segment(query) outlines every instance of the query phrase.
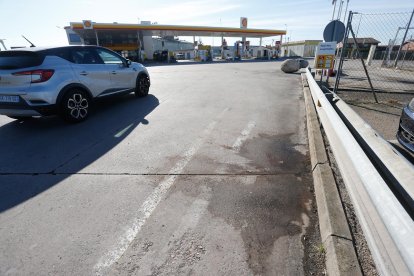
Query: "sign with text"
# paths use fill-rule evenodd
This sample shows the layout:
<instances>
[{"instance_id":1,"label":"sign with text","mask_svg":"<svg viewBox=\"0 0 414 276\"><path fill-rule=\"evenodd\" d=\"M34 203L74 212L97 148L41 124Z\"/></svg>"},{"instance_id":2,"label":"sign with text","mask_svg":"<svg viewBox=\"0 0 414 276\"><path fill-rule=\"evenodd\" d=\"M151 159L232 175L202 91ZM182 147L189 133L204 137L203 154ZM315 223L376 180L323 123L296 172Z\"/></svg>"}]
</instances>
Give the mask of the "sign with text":
<instances>
[{"instance_id":1,"label":"sign with text","mask_svg":"<svg viewBox=\"0 0 414 276\"><path fill-rule=\"evenodd\" d=\"M320 42L317 47L316 52L314 64L315 69L333 69L335 56L337 42Z\"/></svg>"},{"instance_id":2,"label":"sign with text","mask_svg":"<svg viewBox=\"0 0 414 276\"><path fill-rule=\"evenodd\" d=\"M335 55L337 42L320 42L316 50L316 55Z\"/></svg>"},{"instance_id":3,"label":"sign with text","mask_svg":"<svg viewBox=\"0 0 414 276\"><path fill-rule=\"evenodd\" d=\"M314 66L315 64L315 69L333 69L335 55L317 55L315 59Z\"/></svg>"}]
</instances>

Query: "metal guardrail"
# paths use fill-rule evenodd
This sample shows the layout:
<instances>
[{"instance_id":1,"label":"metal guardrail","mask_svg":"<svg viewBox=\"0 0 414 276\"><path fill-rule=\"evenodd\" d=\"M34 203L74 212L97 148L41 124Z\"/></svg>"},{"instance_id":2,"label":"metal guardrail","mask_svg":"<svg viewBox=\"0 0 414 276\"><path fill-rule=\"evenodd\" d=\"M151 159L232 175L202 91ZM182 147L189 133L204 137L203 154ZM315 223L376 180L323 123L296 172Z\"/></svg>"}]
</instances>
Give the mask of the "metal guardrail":
<instances>
[{"instance_id":1,"label":"metal guardrail","mask_svg":"<svg viewBox=\"0 0 414 276\"><path fill-rule=\"evenodd\" d=\"M403 156L387 141L383 138L347 104L335 94L335 103L332 105L355 138L382 176L385 181L400 201L412 218L414 218L414 166ZM331 91L326 89L328 93L332 95Z\"/></svg>"},{"instance_id":2,"label":"metal guardrail","mask_svg":"<svg viewBox=\"0 0 414 276\"><path fill-rule=\"evenodd\" d=\"M318 115L323 126L342 176L352 201L357 215L378 270L381 275L414 275L414 224L413 220L395 196L374 165L340 117L314 79L310 71L306 70L308 82Z\"/></svg>"}]
</instances>

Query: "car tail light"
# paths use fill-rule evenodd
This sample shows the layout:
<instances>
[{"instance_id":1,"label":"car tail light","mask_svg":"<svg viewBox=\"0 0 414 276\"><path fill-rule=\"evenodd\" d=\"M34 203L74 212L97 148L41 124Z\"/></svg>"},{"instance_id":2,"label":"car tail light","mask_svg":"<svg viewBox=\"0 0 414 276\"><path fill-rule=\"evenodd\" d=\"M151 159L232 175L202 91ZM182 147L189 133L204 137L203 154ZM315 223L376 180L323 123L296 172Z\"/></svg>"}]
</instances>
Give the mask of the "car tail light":
<instances>
[{"instance_id":1,"label":"car tail light","mask_svg":"<svg viewBox=\"0 0 414 276\"><path fill-rule=\"evenodd\" d=\"M27 76L31 76L31 83L39 83L48 81L53 75L54 74L54 70L47 70L41 69L39 70L25 71L13 73L13 75L18 76L23 76L23 75Z\"/></svg>"}]
</instances>

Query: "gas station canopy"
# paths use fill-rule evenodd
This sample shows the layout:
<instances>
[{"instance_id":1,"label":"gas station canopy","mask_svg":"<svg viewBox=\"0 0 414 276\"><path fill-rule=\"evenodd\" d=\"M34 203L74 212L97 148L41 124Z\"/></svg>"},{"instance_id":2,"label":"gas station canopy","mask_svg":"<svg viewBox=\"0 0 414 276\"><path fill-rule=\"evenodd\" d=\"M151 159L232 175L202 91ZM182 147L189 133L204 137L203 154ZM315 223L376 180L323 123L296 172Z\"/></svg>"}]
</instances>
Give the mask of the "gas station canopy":
<instances>
[{"instance_id":1,"label":"gas station canopy","mask_svg":"<svg viewBox=\"0 0 414 276\"><path fill-rule=\"evenodd\" d=\"M261 38L281 35L285 35L287 31L281 30L258 29L244 28L214 27L200 26L165 25L151 24L131 24L109 23L96 23L92 22L87 26L81 22L71 22L70 25L71 29L82 37L95 36L97 32L101 36L105 36L105 34L112 34L115 32L119 35L135 35L138 31L142 31L148 36L204 36L227 37L238 37Z\"/></svg>"}]
</instances>

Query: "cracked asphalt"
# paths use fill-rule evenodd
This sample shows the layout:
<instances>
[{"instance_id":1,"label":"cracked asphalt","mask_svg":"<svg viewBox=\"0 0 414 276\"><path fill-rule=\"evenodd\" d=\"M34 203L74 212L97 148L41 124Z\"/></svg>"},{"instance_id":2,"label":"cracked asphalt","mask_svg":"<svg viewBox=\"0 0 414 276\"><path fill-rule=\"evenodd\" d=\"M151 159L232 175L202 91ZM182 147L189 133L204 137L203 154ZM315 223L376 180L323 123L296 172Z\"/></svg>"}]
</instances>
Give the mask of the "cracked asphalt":
<instances>
[{"instance_id":1,"label":"cracked asphalt","mask_svg":"<svg viewBox=\"0 0 414 276\"><path fill-rule=\"evenodd\" d=\"M253 62L159 66L149 67L152 83L149 97L137 99L132 95L98 102L89 121L69 126L56 117L40 118L19 122L0 116L0 275L307 275L318 271L311 256L320 243L317 239L317 221L305 125L305 116L300 74L282 74L279 62Z\"/></svg>"}]
</instances>

